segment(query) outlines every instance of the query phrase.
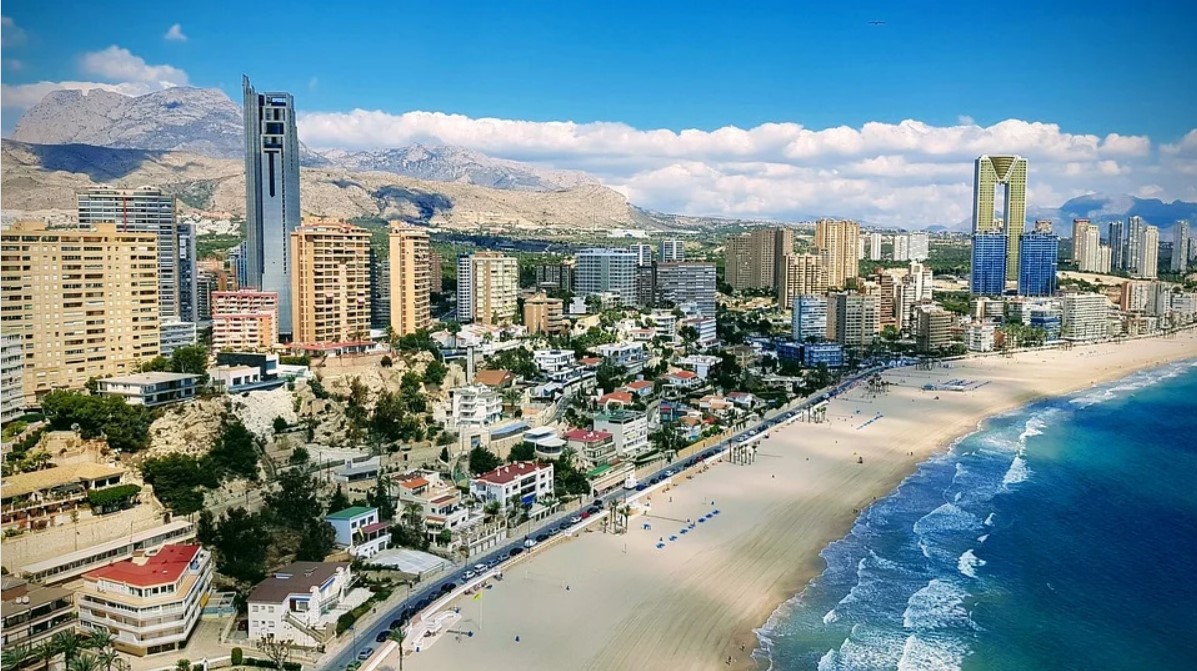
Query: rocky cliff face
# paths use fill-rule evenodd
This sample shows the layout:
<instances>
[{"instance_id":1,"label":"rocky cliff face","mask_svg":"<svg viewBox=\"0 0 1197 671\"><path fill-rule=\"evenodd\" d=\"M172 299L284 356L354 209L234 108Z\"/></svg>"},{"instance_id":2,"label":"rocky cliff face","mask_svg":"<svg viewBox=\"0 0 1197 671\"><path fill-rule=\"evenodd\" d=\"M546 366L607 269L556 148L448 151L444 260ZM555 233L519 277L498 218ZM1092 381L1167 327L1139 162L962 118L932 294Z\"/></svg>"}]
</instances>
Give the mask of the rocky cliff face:
<instances>
[{"instance_id":1,"label":"rocky cliff face","mask_svg":"<svg viewBox=\"0 0 1197 671\"><path fill-rule=\"evenodd\" d=\"M472 184L506 190L529 191L548 191L583 186L593 186L599 183L595 178L581 172L546 169L531 165L489 157L481 153L459 147L443 146L430 147L417 144L402 148L355 152L336 150L324 152L323 156L333 165L344 169L358 171L383 171L425 180Z\"/></svg>"}]
</instances>

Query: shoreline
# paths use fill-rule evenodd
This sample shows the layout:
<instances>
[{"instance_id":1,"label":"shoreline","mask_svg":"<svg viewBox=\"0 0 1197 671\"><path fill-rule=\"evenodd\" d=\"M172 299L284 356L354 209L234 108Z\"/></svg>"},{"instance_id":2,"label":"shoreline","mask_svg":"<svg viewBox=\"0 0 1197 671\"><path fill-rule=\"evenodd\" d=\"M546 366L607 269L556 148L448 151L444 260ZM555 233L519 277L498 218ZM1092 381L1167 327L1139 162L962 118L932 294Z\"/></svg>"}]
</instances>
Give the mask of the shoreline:
<instances>
[{"instance_id":1,"label":"shoreline","mask_svg":"<svg viewBox=\"0 0 1197 671\"><path fill-rule=\"evenodd\" d=\"M1058 397L1176 361L1197 358L1197 335L1191 331L1170 338L1136 342L1134 347L1111 344L961 360L933 370L895 369L884 374L895 386L887 393L871 395L860 385L831 401L827 423L797 423L775 430L760 446L760 458L750 465L717 464L654 495L647 517L632 517L627 534L584 533L519 563L477 603L457 600L463 627L480 630L465 642L442 641L403 661L414 670L484 663L495 669L765 668L767 662L750 657L760 646L759 632L824 570L821 550L850 531L860 513L901 484L922 462L982 428L988 419L1046 398ZM656 539L678 521L698 516L718 499L721 516L657 550ZM924 382L969 379L978 385L967 391L923 391ZM397 658L389 657L383 667L397 668ZM640 528L647 521L654 531Z\"/></svg>"}]
</instances>

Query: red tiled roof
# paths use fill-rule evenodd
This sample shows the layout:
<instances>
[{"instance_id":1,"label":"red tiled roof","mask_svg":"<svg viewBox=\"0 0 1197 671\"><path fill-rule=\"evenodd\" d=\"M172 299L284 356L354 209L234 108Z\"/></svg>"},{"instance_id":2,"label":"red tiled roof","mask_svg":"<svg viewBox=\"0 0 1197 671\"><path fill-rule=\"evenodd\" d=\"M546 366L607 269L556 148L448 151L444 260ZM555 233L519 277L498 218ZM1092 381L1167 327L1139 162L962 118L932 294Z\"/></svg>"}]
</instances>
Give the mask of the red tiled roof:
<instances>
[{"instance_id":1,"label":"red tiled roof","mask_svg":"<svg viewBox=\"0 0 1197 671\"><path fill-rule=\"evenodd\" d=\"M479 475L474 479L493 484L506 484L540 470L550 468L528 461L522 461L500 467L489 472Z\"/></svg>"},{"instance_id":2,"label":"red tiled roof","mask_svg":"<svg viewBox=\"0 0 1197 671\"><path fill-rule=\"evenodd\" d=\"M410 489L416 489L420 487L428 485L429 481L422 477L417 477L409 479L399 480L398 484L403 487Z\"/></svg>"},{"instance_id":3,"label":"red tiled roof","mask_svg":"<svg viewBox=\"0 0 1197 671\"><path fill-rule=\"evenodd\" d=\"M690 371L683 370L679 371L675 371L667 374L667 377L672 377L678 379L691 379L697 377L697 374Z\"/></svg>"},{"instance_id":4,"label":"red tiled roof","mask_svg":"<svg viewBox=\"0 0 1197 671\"><path fill-rule=\"evenodd\" d=\"M500 369L489 369L480 371L475 374L475 382L487 386L500 386L510 381L513 377L509 371Z\"/></svg>"},{"instance_id":5,"label":"red tiled roof","mask_svg":"<svg viewBox=\"0 0 1197 671\"><path fill-rule=\"evenodd\" d=\"M380 522L382 521L361 527L357 530L364 534L370 533L388 528L391 525L387 522Z\"/></svg>"},{"instance_id":6,"label":"red tiled roof","mask_svg":"<svg viewBox=\"0 0 1197 671\"><path fill-rule=\"evenodd\" d=\"M619 402L627 404L630 404L633 400L631 393L624 391L614 391L610 393L602 396L599 400L599 404L605 404L611 402Z\"/></svg>"},{"instance_id":7,"label":"red tiled roof","mask_svg":"<svg viewBox=\"0 0 1197 671\"><path fill-rule=\"evenodd\" d=\"M602 363L602 358L598 357L586 357L579 360L584 365L596 365Z\"/></svg>"},{"instance_id":8,"label":"red tiled roof","mask_svg":"<svg viewBox=\"0 0 1197 671\"><path fill-rule=\"evenodd\" d=\"M625 385L630 389L636 390L653 387L654 385L653 381L643 380L636 380Z\"/></svg>"},{"instance_id":9,"label":"red tiled roof","mask_svg":"<svg viewBox=\"0 0 1197 671\"><path fill-rule=\"evenodd\" d=\"M172 584L178 580L201 549L201 545L164 545L157 554L148 558L142 565L129 560L122 561L88 572L85 577L98 580L102 579L138 587Z\"/></svg>"},{"instance_id":10,"label":"red tiled roof","mask_svg":"<svg viewBox=\"0 0 1197 671\"><path fill-rule=\"evenodd\" d=\"M587 443L604 441L612 438L612 434L605 431L594 431L583 429L575 429L565 433L565 438L569 441L585 442Z\"/></svg>"}]
</instances>

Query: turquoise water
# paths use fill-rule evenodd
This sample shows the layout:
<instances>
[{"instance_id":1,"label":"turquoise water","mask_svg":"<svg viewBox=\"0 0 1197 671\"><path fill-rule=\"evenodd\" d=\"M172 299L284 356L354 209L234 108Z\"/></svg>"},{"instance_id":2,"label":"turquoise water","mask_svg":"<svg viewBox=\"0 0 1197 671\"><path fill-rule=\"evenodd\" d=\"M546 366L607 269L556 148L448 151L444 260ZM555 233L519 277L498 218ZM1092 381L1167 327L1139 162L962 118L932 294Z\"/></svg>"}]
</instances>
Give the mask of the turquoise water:
<instances>
[{"instance_id":1,"label":"turquoise water","mask_svg":"<svg viewBox=\"0 0 1197 671\"><path fill-rule=\"evenodd\" d=\"M1142 372L1108 385L1032 405L987 421L980 431L959 441L951 450L922 464L898 489L863 513L850 534L822 551L828 568L762 628L762 665L778 670L964 669L969 670L1197 670L1197 386L1197 361Z\"/></svg>"}]
</instances>

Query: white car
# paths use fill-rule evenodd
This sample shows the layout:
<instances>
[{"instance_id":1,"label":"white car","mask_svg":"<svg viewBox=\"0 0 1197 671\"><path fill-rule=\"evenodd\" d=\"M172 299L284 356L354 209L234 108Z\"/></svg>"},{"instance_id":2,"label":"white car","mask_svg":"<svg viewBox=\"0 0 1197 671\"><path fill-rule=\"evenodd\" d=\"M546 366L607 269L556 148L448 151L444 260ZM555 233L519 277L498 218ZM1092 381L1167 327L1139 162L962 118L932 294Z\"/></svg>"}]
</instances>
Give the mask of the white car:
<instances>
[{"instance_id":1,"label":"white car","mask_svg":"<svg viewBox=\"0 0 1197 671\"><path fill-rule=\"evenodd\" d=\"M538 542L532 539L529 539L525 541L524 545L526 548L530 548L534 547L537 543Z\"/></svg>"},{"instance_id":2,"label":"white car","mask_svg":"<svg viewBox=\"0 0 1197 671\"><path fill-rule=\"evenodd\" d=\"M475 577L478 574L472 570L467 570L463 576L465 580L469 580Z\"/></svg>"},{"instance_id":3,"label":"white car","mask_svg":"<svg viewBox=\"0 0 1197 671\"><path fill-rule=\"evenodd\" d=\"M473 570L478 573L481 573L487 571L489 567L487 565L479 563L473 566Z\"/></svg>"},{"instance_id":4,"label":"white car","mask_svg":"<svg viewBox=\"0 0 1197 671\"><path fill-rule=\"evenodd\" d=\"M571 516L568 521L571 525L580 523L582 520L582 518L578 516Z\"/></svg>"}]
</instances>

